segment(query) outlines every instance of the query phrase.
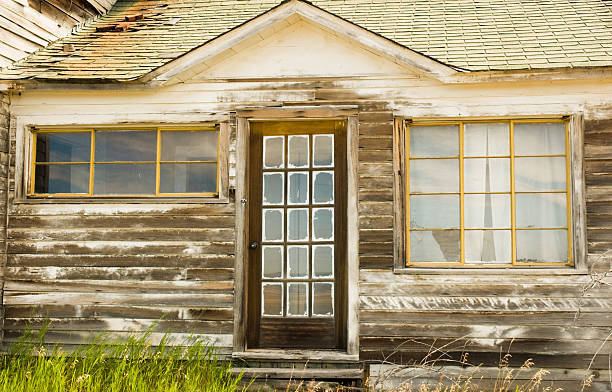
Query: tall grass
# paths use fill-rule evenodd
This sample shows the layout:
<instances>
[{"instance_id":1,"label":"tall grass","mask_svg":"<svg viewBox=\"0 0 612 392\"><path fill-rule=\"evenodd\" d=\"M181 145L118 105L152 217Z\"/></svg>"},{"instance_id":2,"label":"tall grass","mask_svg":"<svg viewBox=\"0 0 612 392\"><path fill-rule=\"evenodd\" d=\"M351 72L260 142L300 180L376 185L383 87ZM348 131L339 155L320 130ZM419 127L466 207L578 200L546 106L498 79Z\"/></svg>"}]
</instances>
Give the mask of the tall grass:
<instances>
[{"instance_id":1,"label":"tall grass","mask_svg":"<svg viewBox=\"0 0 612 392\"><path fill-rule=\"evenodd\" d=\"M124 342L117 344L112 342L104 335L100 335L89 344L70 353L63 352L59 346L48 347L43 344L45 327L39 333L26 332L10 349L9 353L2 357L0 364L0 391L15 392L43 391L48 392L125 392L130 391L157 392L231 392L241 390L238 385L241 377L230 375L229 370L230 364L217 359L213 346L199 339L192 338L178 345L170 344L168 335L164 336L159 344L153 346L149 343L151 332L130 335Z\"/></svg>"}]
</instances>

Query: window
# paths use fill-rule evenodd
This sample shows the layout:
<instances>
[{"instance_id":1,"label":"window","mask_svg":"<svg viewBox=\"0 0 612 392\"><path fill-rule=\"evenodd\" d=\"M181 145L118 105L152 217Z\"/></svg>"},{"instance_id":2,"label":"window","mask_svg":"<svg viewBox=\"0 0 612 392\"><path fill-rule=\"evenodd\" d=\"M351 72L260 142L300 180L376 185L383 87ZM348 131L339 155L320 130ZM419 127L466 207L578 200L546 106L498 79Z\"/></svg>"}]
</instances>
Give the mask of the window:
<instances>
[{"instance_id":1,"label":"window","mask_svg":"<svg viewBox=\"0 0 612 392\"><path fill-rule=\"evenodd\" d=\"M561 120L521 120L503 121L487 120L408 124L405 138L406 160L406 220L405 251L408 266L450 266L475 267L572 265L571 193L568 122Z\"/></svg>"},{"instance_id":2,"label":"window","mask_svg":"<svg viewBox=\"0 0 612 392\"><path fill-rule=\"evenodd\" d=\"M33 132L33 157L28 195L41 197L60 196L64 197L79 196L210 196L218 194L218 160L219 129L215 128L107 129L71 130L37 130Z\"/></svg>"}]
</instances>

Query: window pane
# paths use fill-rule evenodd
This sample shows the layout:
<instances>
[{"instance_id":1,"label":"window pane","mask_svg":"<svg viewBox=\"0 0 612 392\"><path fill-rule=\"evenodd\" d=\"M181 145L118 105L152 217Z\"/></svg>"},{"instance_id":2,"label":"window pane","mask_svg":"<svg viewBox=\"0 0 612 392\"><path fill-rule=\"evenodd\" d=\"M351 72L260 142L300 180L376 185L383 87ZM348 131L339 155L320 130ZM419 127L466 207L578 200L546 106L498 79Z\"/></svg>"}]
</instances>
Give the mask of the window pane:
<instances>
[{"instance_id":1,"label":"window pane","mask_svg":"<svg viewBox=\"0 0 612 392\"><path fill-rule=\"evenodd\" d=\"M414 231L410 232L410 263L445 262L460 262L460 230L445 230L443 231Z\"/></svg>"},{"instance_id":2,"label":"window pane","mask_svg":"<svg viewBox=\"0 0 612 392\"><path fill-rule=\"evenodd\" d=\"M410 150L410 158L425 157L454 157L459 156L459 125L445 125L441 126L410 126L409 130Z\"/></svg>"},{"instance_id":3,"label":"window pane","mask_svg":"<svg viewBox=\"0 0 612 392\"><path fill-rule=\"evenodd\" d=\"M146 195L155 194L155 173L156 169L155 164L94 164L94 195Z\"/></svg>"},{"instance_id":4,"label":"window pane","mask_svg":"<svg viewBox=\"0 0 612 392\"><path fill-rule=\"evenodd\" d=\"M565 123L514 123L514 133L515 155L565 155Z\"/></svg>"},{"instance_id":5,"label":"window pane","mask_svg":"<svg viewBox=\"0 0 612 392\"><path fill-rule=\"evenodd\" d=\"M289 204L307 204L309 200L309 172L290 172L289 175Z\"/></svg>"},{"instance_id":6,"label":"window pane","mask_svg":"<svg viewBox=\"0 0 612 392\"><path fill-rule=\"evenodd\" d=\"M89 193L89 188L90 164L66 164L64 165L36 165L35 174L35 193L42 194L67 193L78 193L85 194Z\"/></svg>"},{"instance_id":7,"label":"window pane","mask_svg":"<svg viewBox=\"0 0 612 392\"><path fill-rule=\"evenodd\" d=\"M334 234L334 221L333 217L334 209L332 208L318 208L313 210L313 240L322 241L333 240Z\"/></svg>"},{"instance_id":8,"label":"window pane","mask_svg":"<svg viewBox=\"0 0 612 392\"><path fill-rule=\"evenodd\" d=\"M460 195L414 195L410 197L410 228L414 229L429 228L427 229L450 228L460 228Z\"/></svg>"},{"instance_id":9,"label":"window pane","mask_svg":"<svg viewBox=\"0 0 612 392\"><path fill-rule=\"evenodd\" d=\"M511 264L512 257L511 248L512 243L510 230L467 230L465 233L465 243L466 247L465 254L466 262L472 264L488 263L495 264Z\"/></svg>"},{"instance_id":10,"label":"window pane","mask_svg":"<svg viewBox=\"0 0 612 392\"><path fill-rule=\"evenodd\" d=\"M475 194L473 195L465 195L464 203L465 213L465 228L511 228L511 199L510 195L500 194Z\"/></svg>"},{"instance_id":11,"label":"window pane","mask_svg":"<svg viewBox=\"0 0 612 392\"><path fill-rule=\"evenodd\" d=\"M509 124L505 123L466 123L464 126L464 156L468 157L483 156L510 156L509 143Z\"/></svg>"},{"instance_id":12,"label":"window pane","mask_svg":"<svg viewBox=\"0 0 612 392\"><path fill-rule=\"evenodd\" d=\"M288 286L287 311L287 315L296 316L308 316L308 283L289 283Z\"/></svg>"},{"instance_id":13,"label":"window pane","mask_svg":"<svg viewBox=\"0 0 612 392\"><path fill-rule=\"evenodd\" d=\"M464 192L510 192L510 158L475 158L464 160L464 173L465 177Z\"/></svg>"},{"instance_id":14,"label":"window pane","mask_svg":"<svg viewBox=\"0 0 612 392\"><path fill-rule=\"evenodd\" d=\"M268 316L282 316L283 312L282 306L283 298L283 283L262 283L262 314Z\"/></svg>"},{"instance_id":15,"label":"window pane","mask_svg":"<svg viewBox=\"0 0 612 392\"><path fill-rule=\"evenodd\" d=\"M517 262L527 263L547 262L568 263L568 234L567 230L517 230L516 234Z\"/></svg>"},{"instance_id":16,"label":"window pane","mask_svg":"<svg viewBox=\"0 0 612 392\"><path fill-rule=\"evenodd\" d=\"M334 151L334 135L313 135L313 167L329 167L334 165L333 153Z\"/></svg>"},{"instance_id":17,"label":"window pane","mask_svg":"<svg viewBox=\"0 0 612 392\"><path fill-rule=\"evenodd\" d=\"M217 163L199 163L177 164L162 163L160 166L160 193L217 193Z\"/></svg>"},{"instance_id":18,"label":"window pane","mask_svg":"<svg viewBox=\"0 0 612 392\"><path fill-rule=\"evenodd\" d=\"M520 228L544 228L567 227L566 194L558 194L533 193L535 194L516 194L516 225Z\"/></svg>"},{"instance_id":19,"label":"window pane","mask_svg":"<svg viewBox=\"0 0 612 392\"><path fill-rule=\"evenodd\" d=\"M156 161L157 153L157 146L156 142L157 136L157 131L95 131L95 162L102 162L129 161Z\"/></svg>"},{"instance_id":20,"label":"window pane","mask_svg":"<svg viewBox=\"0 0 612 392\"><path fill-rule=\"evenodd\" d=\"M334 252L333 245L313 245L312 249L313 255L313 277L318 278L332 278L333 274Z\"/></svg>"},{"instance_id":21,"label":"window pane","mask_svg":"<svg viewBox=\"0 0 612 392\"><path fill-rule=\"evenodd\" d=\"M294 168L309 167L309 135L294 135L289 137L289 167Z\"/></svg>"},{"instance_id":22,"label":"window pane","mask_svg":"<svg viewBox=\"0 0 612 392\"><path fill-rule=\"evenodd\" d=\"M333 283L326 283L320 282L318 283L313 283L313 300L312 311L313 315L326 316L333 316Z\"/></svg>"},{"instance_id":23,"label":"window pane","mask_svg":"<svg viewBox=\"0 0 612 392\"><path fill-rule=\"evenodd\" d=\"M263 164L264 168L284 168L284 136L264 136L263 145Z\"/></svg>"},{"instance_id":24,"label":"window pane","mask_svg":"<svg viewBox=\"0 0 612 392\"><path fill-rule=\"evenodd\" d=\"M314 177L314 181L313 204L326 204L333 203L334 199L334 172L313 172Z\"/></svg>"},{"instance_id":25,"label":"window pane","mask_svg":"<svg viewBox=\"0 0 612 392\"><path fill-rule=\"evenodd\" d=\"M307 241L309 237L309 230L308 226L309 220L309 213L308 209L288 209L288 241Z\"/></svg>"},{"instance_id":26,"label":"window pane","mask_svg":"<svg viewBox=\"0 0 612 392\"><path fill-rule=\"evenodd\" d=\"M263 173L263 198L262 203L265 205L269 205L284 204L284 173L268 173Z\"/></svg>"},{"instance_id":27,"label":"window pane","mask_svg":"<svg viewBox=\"0 0 612 392\"><path fill-rule=\"evenodd\" d=\"M161 131L161 161L217 161L218 139L218 132L214 131Z\"/></svg>"},{"instance_id":28,"label":"window pane","mask_svg":"<svg viewBox=\"0 0 612 392\"><path fill-rule=\"evenodd\" d=\"M280 209L263 209L263 241L283 241L283 214L284 210Z\"/></svg>"},{"instance_id":29,"label":"window pane","mask_svg":"<svg viewBox=\"0 0 612 392\"><path fill-rule=\"evenodd\" d=\"M421 160L410 160L410 171L409 175L410 183L410 193L440 193L449 192L447 193L459 192L459 159L423 159Z\"/></svg>"},{"instance_id":30,"label":"window pane","mask_svg":"<svg viewBox=\"0 0 612 392\"><path fill-rule=\"evenodd\" d=\"M36 162L89 162L91 151L91 132L58 132L54 133L36 133Z\"/></svg>"},{"instance_id":31,"label":"window pane","mask_svg":"<svg viewBox=\"0 0 612 392\"><path fill-rule=\"evenodd\" d=\"M516 191L562 191L566 190L566 157L539 157L535 158L531 157L529 158L515 158L515 171Z\"/></svg>"},{"instance_id":32,"label":"window pane","mask_svg":"<svg viewBox=\"0 0 612 392\"><path fill-rule=\"evenodd\" d=\"M263 278L282 278L283 270L283 246L262 246L262 257L263 263L262 274Z\"/></svg>"},{"instance_id":33,"label":"window pane","mask_svg":"<svg viewBox=\"0 0 612 392\"><path fill-rule=\"evenodd\" d=\"M288 246L287 250L288 264L288 278L307 278L308 276L309 257L308 252L308 246Z\"/></svg>"}]
</instances>

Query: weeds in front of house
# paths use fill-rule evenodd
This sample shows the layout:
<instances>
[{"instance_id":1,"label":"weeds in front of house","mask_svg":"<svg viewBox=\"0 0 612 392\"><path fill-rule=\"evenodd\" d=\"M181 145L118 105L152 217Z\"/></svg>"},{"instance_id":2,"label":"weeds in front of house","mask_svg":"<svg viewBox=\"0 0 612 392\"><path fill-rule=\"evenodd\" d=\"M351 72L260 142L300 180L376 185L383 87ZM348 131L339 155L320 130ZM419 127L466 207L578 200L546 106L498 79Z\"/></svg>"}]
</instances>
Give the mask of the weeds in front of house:
<instances>
[{"instance_id":1,"label":"weeds in front of house","mask_svg":"<svg viewBox=\"0 0 612 392\"><path fill-rule=\"evenodd\" d=\"M131 334L126 340L119 344L110 341L107 335L99 335L93 342L70 353L66 353L58 346L48 347L43 344L46 327L36 334L28 331L11 348L8 354L1 358L0 367L0 391L15 392L43 391L50 392L121 392L125 391L162 392L230 392L244 390L238 386L241 376L231 375L229 371L230 364L217 359L213 346L198 338L191 338L177 345L171 344L167 333L157 345L150 345L151 331L138 334Z\"/></svg>"}]
</instances>

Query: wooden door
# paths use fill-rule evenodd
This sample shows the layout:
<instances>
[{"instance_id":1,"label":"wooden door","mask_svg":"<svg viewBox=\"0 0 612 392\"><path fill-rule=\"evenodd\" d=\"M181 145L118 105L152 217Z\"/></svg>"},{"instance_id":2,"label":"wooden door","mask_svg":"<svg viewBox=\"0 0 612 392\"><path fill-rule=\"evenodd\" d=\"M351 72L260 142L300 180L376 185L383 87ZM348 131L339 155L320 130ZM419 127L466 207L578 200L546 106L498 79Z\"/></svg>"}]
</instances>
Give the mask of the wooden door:
<instances>
[{"instance_id":1,"label":"wooden door","mask_svg":"<svg viewBox=\"0 0 612 392\"><path fill-rule=\"evenodd\" d=\"M346 235L345 231L346 213L346 121L295 120L278 122L268 121L251 123L249 175L249 239L247 348L339 349L345 347L346 299Z\"/></svg>"}]
</instances>

